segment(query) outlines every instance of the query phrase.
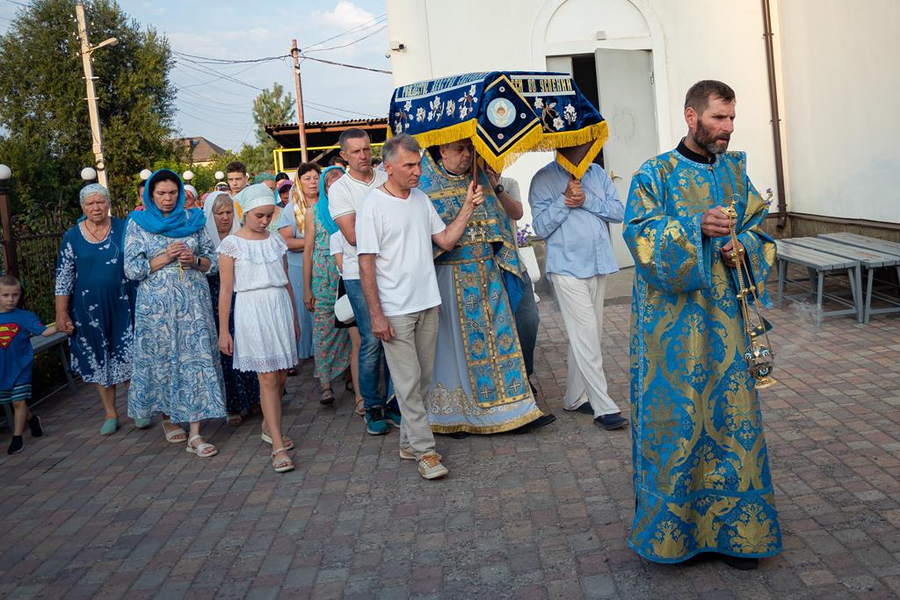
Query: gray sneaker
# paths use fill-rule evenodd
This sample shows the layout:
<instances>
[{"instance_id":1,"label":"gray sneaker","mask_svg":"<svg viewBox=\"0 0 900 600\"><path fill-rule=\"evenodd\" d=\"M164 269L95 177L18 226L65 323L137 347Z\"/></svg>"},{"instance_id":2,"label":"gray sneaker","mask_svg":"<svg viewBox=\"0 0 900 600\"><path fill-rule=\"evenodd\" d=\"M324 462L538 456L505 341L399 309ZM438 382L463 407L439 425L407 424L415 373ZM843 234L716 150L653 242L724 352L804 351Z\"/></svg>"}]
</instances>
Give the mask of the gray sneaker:
<instances>
[{"instance_id":1,"label":"gray sneaker","mask_svg":"<svg viewBox=\"0 0 900 600\"><path fill-rule=\"evenodd\" d=\"M429 454L422 457L422 459L418 461L418 471L421 476L426 479L436 479L448 475L449 471L446 467L443 466L438 456L434 454Z\"/></svg>"}]
</instances>

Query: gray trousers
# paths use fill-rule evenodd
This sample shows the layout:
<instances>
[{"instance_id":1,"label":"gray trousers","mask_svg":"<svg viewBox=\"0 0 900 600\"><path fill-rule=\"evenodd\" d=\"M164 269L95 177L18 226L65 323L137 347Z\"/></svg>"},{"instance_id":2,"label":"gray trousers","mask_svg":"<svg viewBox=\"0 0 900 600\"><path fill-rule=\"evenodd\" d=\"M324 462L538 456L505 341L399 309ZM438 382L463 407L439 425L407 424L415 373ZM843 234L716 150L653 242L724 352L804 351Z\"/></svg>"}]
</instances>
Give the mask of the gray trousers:
<instances>
[{"instance_id":1,"label":"gray trousers","mask_svg":"<svg viewBox=\"0 0 900 600\"><path fill-rule=\"evenodd\" d=\"M415 313L388 317L394 331L394 337L383 346L402 417L400 432L400 446L414 454L418 460L428 454L435 454L435 441L429 423L424 399L431 384L438 329L438 306Z\"/></svg>"}]
</instances>

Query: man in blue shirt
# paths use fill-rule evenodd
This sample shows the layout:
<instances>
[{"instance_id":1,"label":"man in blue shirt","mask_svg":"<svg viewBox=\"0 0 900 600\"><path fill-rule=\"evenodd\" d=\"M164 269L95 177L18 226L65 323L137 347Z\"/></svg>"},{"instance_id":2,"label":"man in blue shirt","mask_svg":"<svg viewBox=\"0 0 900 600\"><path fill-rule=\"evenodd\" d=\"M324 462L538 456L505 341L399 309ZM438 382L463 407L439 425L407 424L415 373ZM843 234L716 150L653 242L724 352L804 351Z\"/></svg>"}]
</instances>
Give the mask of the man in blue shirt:
<instances>
[{"instance_id":1,"label":"man in blue shirt","mask_svg":"<svg viewBox=\"0 0 900 600\"><path fill-rule=\"evenodd\" d=\"M591 414L597 426L607 430L624 428L628 423L608 393L602 362L601 342L606 276L618 271L610 239L608 223L621 223L624 215L624 207L610 178L598 164L591 164L582 179L575 179L555 161L538 171L531 182L529 197L534 230L547 244L547 275L554 287L569 339L567 388L563 409ZM588 146L558 149L560 154L574 164L578 164Z\"/></svg>"}]
</instances>

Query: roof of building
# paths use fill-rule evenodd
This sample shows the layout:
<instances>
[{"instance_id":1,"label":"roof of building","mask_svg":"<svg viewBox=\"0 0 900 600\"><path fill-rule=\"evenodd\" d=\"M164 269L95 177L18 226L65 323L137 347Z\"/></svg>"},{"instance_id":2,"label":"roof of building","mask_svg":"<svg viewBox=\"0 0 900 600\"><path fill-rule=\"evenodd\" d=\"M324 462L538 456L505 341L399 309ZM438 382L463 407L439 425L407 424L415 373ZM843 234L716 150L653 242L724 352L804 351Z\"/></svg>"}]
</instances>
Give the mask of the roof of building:
<instances>
[{"instance_id":1,"label":"roof of building","mask_svg":"<svg viewBox=\"0 0 900 600\"><path fill-rule=\"evenodd\" d=\"M191 161L194 163L201 163L210 161L214 156L227 154L227 150L210 141L203 137L191 137L177 138L175 141L191 149Z\"/></svg>"},{"instance_id":2,"label":"roof of building","mask_svg":"<svg viewBox=\"0 0 900 600\"><path fill-rule=\"evenodd\" d=\"M342 131L351 128L360 128L366 130L374 142L383 142L386 138L388 124L386 118L369 118L339 121L305 122L305 130L309 146L321 146L335 144ZM288 148L299 148L299 127L297 123L265 125L265 132L283 147Z\"/></svg>"}]
</instances>

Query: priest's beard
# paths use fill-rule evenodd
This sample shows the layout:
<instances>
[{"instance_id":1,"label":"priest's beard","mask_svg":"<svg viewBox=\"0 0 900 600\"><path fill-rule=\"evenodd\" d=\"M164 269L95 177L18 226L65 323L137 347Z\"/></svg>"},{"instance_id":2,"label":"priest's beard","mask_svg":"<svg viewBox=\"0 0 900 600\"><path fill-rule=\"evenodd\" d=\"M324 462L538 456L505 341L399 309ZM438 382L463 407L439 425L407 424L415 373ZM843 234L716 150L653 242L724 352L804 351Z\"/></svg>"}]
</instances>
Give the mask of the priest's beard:
<instances>
[{"instance_id":1,"label":"priest's beard","mask_svg":"<svg viewBox=\"0 0 900 600\"><path fill-rule=\"evenodd\" d=\"M698 146L703 148L712 155L723 154L727 149L730 139L730 134L715 135L710 129L706 127L702 119L698 118L696 131L692 133L692 140Z\"/></svg>"}]
</instances>

